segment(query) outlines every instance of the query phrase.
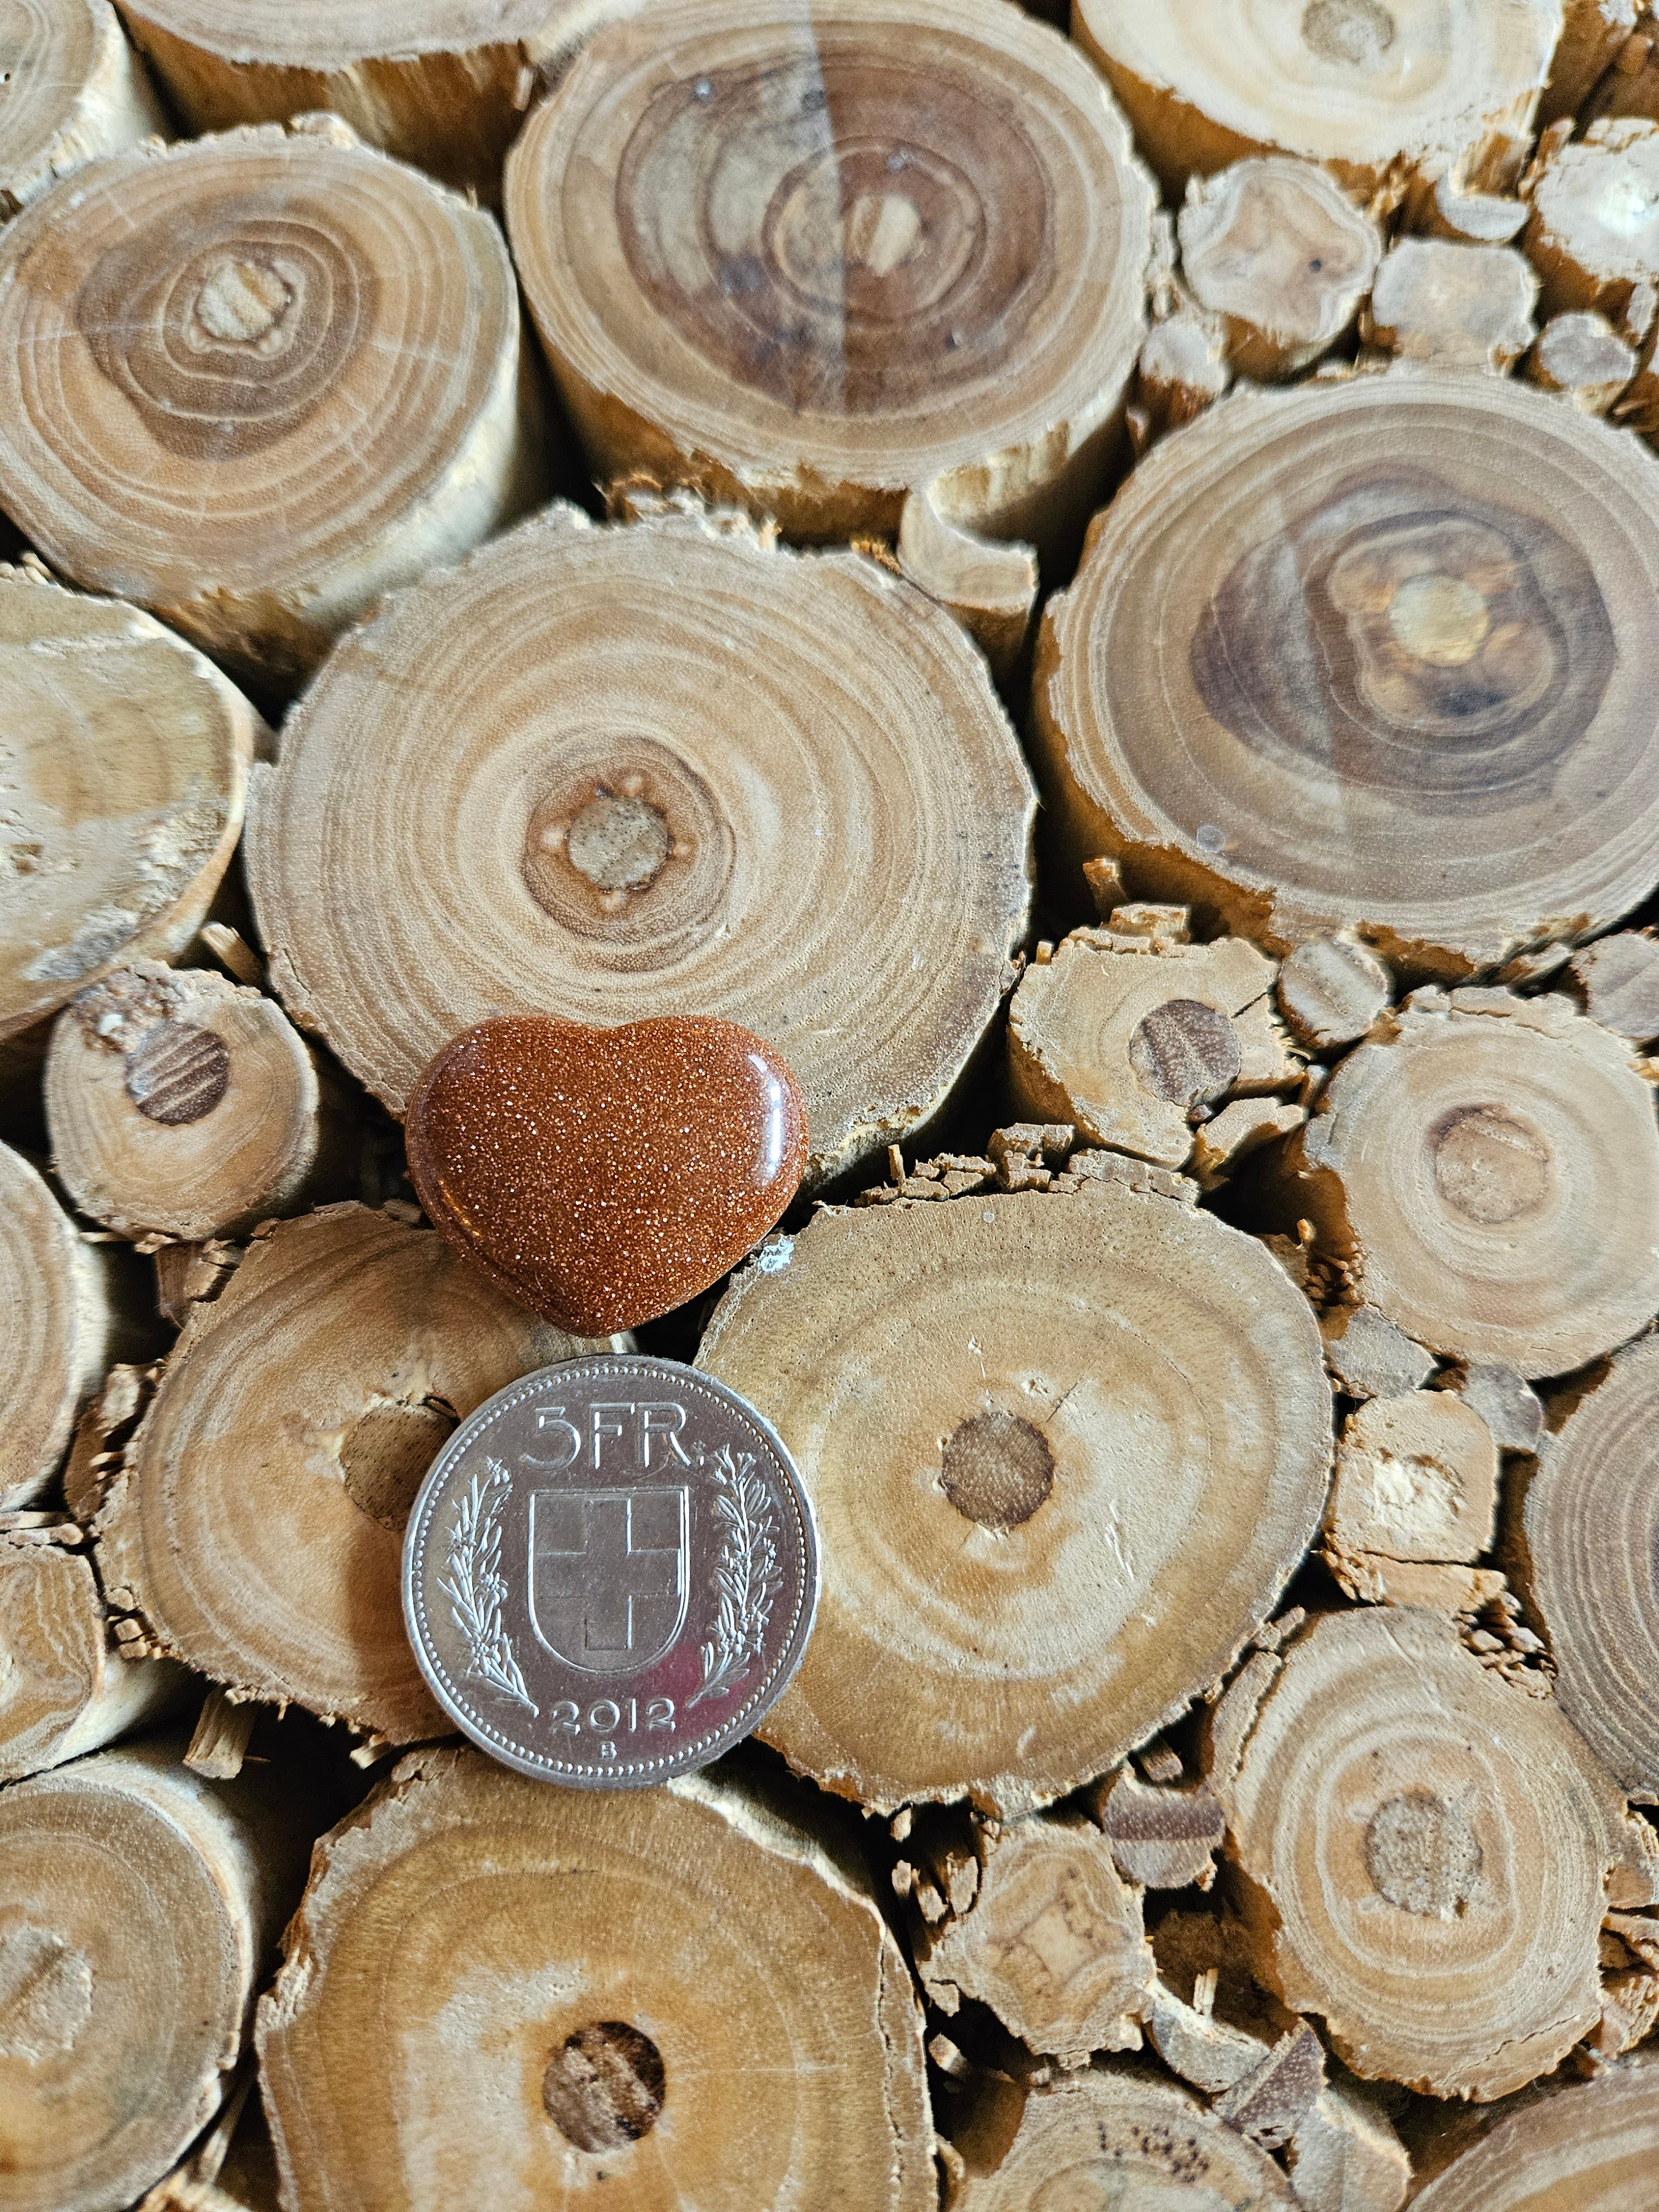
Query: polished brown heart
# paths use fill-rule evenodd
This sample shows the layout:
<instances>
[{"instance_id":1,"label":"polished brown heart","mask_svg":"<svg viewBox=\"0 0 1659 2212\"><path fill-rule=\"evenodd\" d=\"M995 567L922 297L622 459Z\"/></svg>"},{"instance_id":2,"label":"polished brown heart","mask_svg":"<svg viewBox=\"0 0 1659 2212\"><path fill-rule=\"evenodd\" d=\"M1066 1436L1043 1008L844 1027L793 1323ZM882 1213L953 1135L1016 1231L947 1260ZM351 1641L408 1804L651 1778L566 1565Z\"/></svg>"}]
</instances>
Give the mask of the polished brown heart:
<instances>
[{"instance_id":1,"label":"polished brown heart","mask_svg":"<svg viewBox=\"0 0 1659 2212\"><path fill-rule=\"evenodd\" d=\"M741 1258L779 1218L798 1188L806 1158L806 1109L787 1064L750 1031L717 1019L666 1017L604 1030L538 1017L506 1017L483 1022L447 1044L426 1068L410 1102L405 1124L411 1176L428 1218L452 1244L515 1299L575 1335L605 1336L656 1317L707 1288Z\"/></svg>"}]
</instances>

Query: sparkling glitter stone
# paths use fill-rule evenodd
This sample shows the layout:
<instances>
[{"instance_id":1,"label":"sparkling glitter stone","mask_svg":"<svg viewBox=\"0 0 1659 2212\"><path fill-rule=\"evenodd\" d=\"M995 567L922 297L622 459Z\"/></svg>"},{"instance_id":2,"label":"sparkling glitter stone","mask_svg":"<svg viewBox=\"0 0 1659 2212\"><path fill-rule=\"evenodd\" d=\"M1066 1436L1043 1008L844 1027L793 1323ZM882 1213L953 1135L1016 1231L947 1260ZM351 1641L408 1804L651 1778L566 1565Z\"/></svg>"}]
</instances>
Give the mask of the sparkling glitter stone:
<instances>
[{"instance_id":1,"label":"sparkling glitter stone","mask_svg":"<svg viewBox=\"0 0 1659 2212\"><path fill-rule=\"evenodd\" d=\"M465 1256L520 1302L577 1335L604 1336L654 1318L707 1288L753 1247L781 1215L798 1187L806 1158L806 1115L787 1063L750 1032L717 1019L665 1018L605 1030L529 1016L486 1020L450 1042L427 1067L409 1104L406 1126L411 1177L433 1224Z\"/></svg>"}]
</instances>

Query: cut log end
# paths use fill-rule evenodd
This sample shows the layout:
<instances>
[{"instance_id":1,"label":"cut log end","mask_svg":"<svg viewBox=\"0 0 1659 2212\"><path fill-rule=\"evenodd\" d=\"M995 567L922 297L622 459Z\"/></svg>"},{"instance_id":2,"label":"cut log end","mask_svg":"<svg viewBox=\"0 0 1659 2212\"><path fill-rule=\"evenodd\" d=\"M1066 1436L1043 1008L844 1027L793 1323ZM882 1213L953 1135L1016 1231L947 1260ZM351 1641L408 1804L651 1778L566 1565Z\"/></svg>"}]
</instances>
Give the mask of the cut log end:
<instances>
[{"instance_id":1,"label":"cut log end","mask_svg":"<svg viewBox=\"0 0 1659 2212\"><path fill-rule=\"evenodd\" d=\"M342 647L288 726L280 763L257 777L247 867L274 981L301 1024L323 1030L348 1066L399 1114L422 1068L461 1025L494 1012L538 1012L580 1023L662 1014L728 1015L783 1052L807 1102L812 1185L921 1130L949 1097L999 1007L1028 908L1030 778L981 659L951 619L912 586L851 552L797 556L757 535L742 518L686 504L606 529L562 506L402 596ZM432 866L431 824L453 820L445 866Z\"/></svg>"},{"instance_id":2,"label":"cut log end","mask_svg":"<svg viewBox=\"0 0 1659 2212\"><path fill-rule=\"evenodd\" d=\"M249 763L267 733L256 709L206 659L133 606L69 592L28 569L0 566L0 722L8 732L7 804L0 826L0 1036L18 1034L126 958L174 954L190 940L219 887L241 829Z\"/></svg>"},{"instance_id":3,"label":"cut log end","mask_svg":"<svg viewBox=\"0 0 1659 2212\"><path fill-rule=\"evenodd\" d=\"M1607 925L1648 893L1659 822L1659 685L1623 664L1659 627L1659 462L1638 444L1546 394L1494 376L1422 373L1311 383L1287 394L1237 393L1152 452L1097 523L1076 583L1048 603L1037 658L1034 730L1038 763L1064 850L1079 860L1110 854L1133 891L1193 904L1201 935L1225 927L1282 952L1309 938L1349 932L1407 976L1460 978Z\"/></svg>"},{"instance_id":4,"label":"cut log end","mask_svg":"<svg viewBox=\"0 0 1659 2212\"><path fill-rule=\"evenodd\" d=\"M505 2212L583 2203L603 2179L636 2201L717 2202L730 2189L735 2154L757 2202L830 2212L856 2203L920 2212L935 2203L919 2014L900 1956L860 1871L729 1782L698 1778L650 1791L589 1795L526 1784L471 1753L437 1752L414 1759L324 1850L258 2029L265 2092L288 2192L309 2203L343 2209L348 2173L332 2147L346 2135L373 2159L383 2190L418 2194L435 2172L476 2175L483 2136L501 2153L491 2185ZM406 1940L388 1947L374 1932L382 1912L396 1913ZM397 2056L372 2023L398 2018Z\"/></svg>"},{"instance_id":5,"label":"cut log end","mask_svg":"<svg viewBox=\"0 0 1659 2212\"><path fill-rule=\"evenodd\" d=\"M355 1161L348 1122L331 1089L325 1091L313 1056L273 1001L210 973L140 963L118 970L75 1000L57 1023L46 1077L47 1113L57 1170L81 1208L125 1236L196 1241L249 1231L264 1219L301 1209L307 1199L340 1194Z\"/></svg>"},{"instance_id":6,"label":"cut log end","mask_svg":"<svg viewBox=\"0 0 1659 2212\"><path fill-rule=\"evenodd\" d=\"M1037 538L1045 551L1077 533L1103 488L1143 323L1152 190L1082 57L1021 10L988 9L975 0L886 0L817 19L805 46L765 0L706 0L678 9L665 51L620 33L596 39L525 129L508 161L505 208L515 255L556 380L599 482L645 471L775 517L792 535L814 540L894 533L905 496L942 479L941 505L957 525L997 538ZM1087 286L1058 280L1059 258L1091 271Z\"/></svg>"},{"instance_id":7,"label":"cut log end","mask_svg":"<svg viewBox=\"0 0 1659 2212\"><path fill-rule=\"evenodd\" d=\"M16 0L5 27L3 100L0 100L0 222L45 192L58 179L98 156L112 154L167 129L161 108L108 0Z\"/></svg>"},{"instance_id":8,"label":"cut log end","mask_svg":"<svg viewBox=\"0 0 1659 2212\"><path fill-rule=\"evenodd\" d=\"M788 1267L742 1275L718 1310L698 1358L766 1412L794 1453L820 1519L826 1574L813 1644L765 1732L794 1764L830 1788L888 1811L908 1800L971 1798L1002 1814L1030 1810L1103 1771L1217 1675L1267 1614L1324 1499L1331 1415L1312 1321L1299 1294L1258 1244L1150 1188L1167 1171L1097 1151L1054 1170L1004 1157L1008 1180L1054 1182L1055 1188L988 1192L989 1162L958 1197L917 1176L890 1203L820 1215L794 1240ZM829 1333L843 1370L883 1373L882 1346L898 1326L925 1355L906 1363L902 1381L829 1400L819 1346ZM1224 1463L1206 1407L1224 1398L1229 1411ZM1121 1171L1122 1180L1073 1172L1091 1161Z\"/></svg>"},{"instance_id":9,"label":"cut log end","mask_svg":"<svg viewBox=\"0 0 1659 2212\"><path fill-rule=\"evenodd\" d=\"M1601 2019L1597 1938L1626 1817L1623 1799L1576 1734L1550 1705L1493 1680L1441 1616L1394 1609L1327 1616L1295 1640L1266 1680L1235 1686L1216 1715L1212 1784L1224 1803L1247 1895L1255 1968L1293 2008L1323 2014L1337 2051L1359 2075L1401 2081L1437 2095L1493 2100L1549 2071ZM1240 1697L1250 1705L1235 1723L1227 1708Z\"/></svg>"},{"instance_id":10,"label":"cut log end","mask_svg":"<svg viewBox=\"0 0 1659 2212\"><path fill-rule=\"evenodd\" d=\"M1451 1358L1503 1363L1522 1378L1563 1374L1617 1346L1643 1325L1659 1300L1659 1264L1649 1225L1659 1206L1659 1146L1650 1092L1626 1045L1555 996L1528 1001L1500 991L1419 992L1334 1073L1307 1128L1294 1140L1278 1200L1292 1217L1311 1217L1325 1250L1347 1268L1358 1295L1413 1340Z\"/></svg>"},{"instance_id":11,"label":"cut log end","mask_svg":"<svg viewBox=\"0 0 1659 2212\"><path fill-rule=\"evenodd\" d=\"M399 1592L401 1534L416 1488L458 1419L516 1376L585 1348L513 1306L465 1267L435 1234L347 1204L267 1230L213 1302L195 1307L99 1518L98 1553L105 1591L143 1625L155 1645L247 1697L301 1705L401 1742L434 1732L438 1719L404 1636ZM239 1437L239 1452L228 1457L218 1441L228 1421Z\"/></svg>"},{"instance_id":12,"label":"cut log end","mask_svg":"<svg viewBox=\"0 0 1659 2212\"><path fill-rule=\"evenodd\" d=\"M0 500L57 568L79 583L138 600L228 663L278 684L309 672L335 635L388 587L463 552L541 495L543 436L520 345L516 290L506 246L488 216L358 142L342 125L321 131L301 123L137 150L100 161L14 220L0 237Z\"/></svg>"},{"instance_id":13,"label":"cut log end","mask_svg":"<svg viewBox=\"0 0 1659 2212\"><path fill-rule=\"evenodd\" d=\"M1224 318L1228 334L1228 358L1235 374L1263 381L1289 376L1326 353L1352 325L1376 274L1382 245L1376 225L1352 203L1330 173L1310 163L1277 159L1245 161L1189 184L1179 224L1182 271L1200 308Z\"/></svg>"}]
</instances>

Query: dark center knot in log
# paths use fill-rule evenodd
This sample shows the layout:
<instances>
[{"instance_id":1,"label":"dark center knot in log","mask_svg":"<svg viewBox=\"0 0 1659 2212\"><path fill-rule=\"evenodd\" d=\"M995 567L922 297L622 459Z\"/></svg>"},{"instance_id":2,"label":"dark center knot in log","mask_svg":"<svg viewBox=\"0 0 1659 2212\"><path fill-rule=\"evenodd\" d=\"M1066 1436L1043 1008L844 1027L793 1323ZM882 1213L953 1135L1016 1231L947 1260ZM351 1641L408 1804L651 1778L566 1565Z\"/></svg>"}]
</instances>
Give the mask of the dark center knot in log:
<instances>
[{"instance_id":1,"label":"dark center knot in log","mask_svg":"<svg viewBox=\"0 0 1659 2212\"><path fill-rule=\"evenodd\" d=\"M1483 1855L1467 1812L1425 1790L1415 1789L1384 1801L1371 1816L1365 1833L1365 1858L1371 1881L1381 1895L1401 1909L1419 1916L1450 1919L1467 1908L1480 1872Z\"/></svg>"},{"instance_id":2,"label":"dark center knot in log","mask_svg":"<svg viewBox=\"0 0 1659 2212\"><path fill-rule=\"evenodd\" d=\"M1429 1133L1429 1143L1437 1190L1446 1205L1466 1219L1484 1226L1500 1226L1536 1213L1546 1206L1552 1186L1552 1153L1540 1134L1496 1104L1482 1103L1453 1109L1441 1116Z\"/></svg>"},{"instance_id":3,"label":"dark center knot in log","mask_svg":"<svg viewBox=\"0 0 1659 2212\"><path fill-rule=\"evenodd\" d=\"M1008 1529L1027 1522L1047 1499L1053 1487L1054 1463L1047 1439L1031 1422L997 1408L963 1419L944 1443L940 1485L951 1504L964 1517L993 1529Z\"/></svg>"},{"instance_id":4,"label":"dark center knot in log","mask_svg":"<svg viewBox=\"0 0 1659 2212\"><path fill-rule=\"evenodd\" d=\"M414 1403L376 1396L343 1435L338 1450L344 1488L361 1510L394 1535L403 1535L417 1489L435 1457L458 1424L459 1415L444 1401L430 1397Z\"/></svg>"},{"instance_id":5,"label":"dark center knot in log","mask_svg":"<svg viewBox=\"0 0 1659 2212\"><path fill-rule=\"evenodd\" d=\"M629 2023L605 2020L587 2025L569 2036L548 2064L543 2081L544 2108L562 2134L580 2151L592 2153L619 2149L648 2135L662 2112L665 2099L665 2072L660 2053L652 2039Z\"/></svg>"},{"instance_id":6,"label":"dark center knot in log","mask_svg":"<svg viewBox=\"0 0 1659 2212\"><path fill-rule=\"evenodd\" d=\"M131 1102L149 1120L166 1125L190 1124L207 1117L226 1096L230 1079L230 1054L224 1042L215 1031L173 1020L164 1020L149 1028L125 1058L125 1086Z\"/></svg>"},{"instance_id":7,"label":"dark center knot in log","mask_svg":"<svg viewBox=\"0 0 1659 2212\"><path fill-rule=\"evenodd\" d=\"M1361 69L1376 68L1395 41L1397 27L1393 15L1376 0L1310 0L1302 18L1301 33L1304 43L1321 60Z\"/></svg>"},{"instance_id":8,"label":"dark center knot in log","mask_svg":"<svg viewBox=\"0 0 1659 2212\"><path fill-rule=\"evenodd\" d=\"M1161 1098L1191 1108L1222 1096L1239 1077L1243 1066L1241 1048L1231 1021L1214 1006L1192 999L1173 999L1152 1010L1137 1026L1129 1043L1129 1061L1139 1079Z\"/></svg>"}]
</instances>

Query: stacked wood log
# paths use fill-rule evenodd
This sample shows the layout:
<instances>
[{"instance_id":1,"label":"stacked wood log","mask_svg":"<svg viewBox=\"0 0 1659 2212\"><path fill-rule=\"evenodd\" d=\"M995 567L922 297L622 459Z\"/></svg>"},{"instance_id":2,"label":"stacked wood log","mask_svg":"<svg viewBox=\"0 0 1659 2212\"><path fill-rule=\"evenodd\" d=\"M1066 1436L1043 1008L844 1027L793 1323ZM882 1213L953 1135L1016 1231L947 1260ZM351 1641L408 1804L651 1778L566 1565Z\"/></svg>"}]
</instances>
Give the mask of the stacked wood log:
<instances>
[{"instance_id":1,"label":"stacked wood log","mask_svg":"<svg viewBox=\"0 0 1659 2212\"><path fill-rule=\"evenodd\" d=\"M600 482L640 471L774 515L789 532L816 539L897 532L908 495L926 492L947 519L987 535L1062 549L1103 491L1144 319L1142 289L1152 194L1122 122L1078 52L1018 9L985 0L842 0L804 37L797 15L767 0L665 0L645 25L595 38L552 99L534 112L509 161L505 209L515 255L559 391Z\"/></svg>"},{"instance_id":2,"label":"stacked wood log","mask_svg":"<svg viewBox=\"0 0 1659 2212\"><path fill-rule=\"evenodd\" d=\"M332 637L387 587L468 548L542 495L548 447L520 341L516 286L498 231L485 216L323 117L166 147L155 143L82 167L0 232L0 501L51 562L74 580L146 604L216 655L268 681L289 682L313 667Z\"/></svg>"},{"instance_id":3,"label":"stacked wood log","mask_svg":"<svg viewBox=\"0 0 1659 2212\"><path fill-rule=\"evenodd\" d=\"M0 0L0 2212L428 2212L434 2205L1194 2212L1639 2212L1659 2138L1659 21L1644 0L1134 4L889 0ZM457 1422L505 1382L583 1351L471 1272L414 1206L398 1121L429 1057L471 1021L519 1012L592 1023L718 1014L761 1032L797 1073L811 1125L801 1202L714 1295L639 1332L746 1395L791 1449L817 1511L823 1591L805 1663L753 1745L666 1789L592 1796L532 1784L448 1741L401 1627L398 1562L412 1494Z\"/></svg>"},{"instance_id":4,"label":"stacked wood log","mask_svg":"<svg viewBox=\"0 0 1659 2212\"><path fill-rule=\"evenodd\" d=\"M277 989L301 1025L324 1035L355 1074L398 1114L420 1070L456 1028L490 1013L541 1012L578 1022L691 1010L739 1021L785 1052L807 1101L815 1183L925 1126L944 1109L996 1013L1028 916L1030 778L981 661L955 623L903 580L853 553L795 556L737 515L680 503L617 529L559 504L453 572L436 570L344 643L287 726L280 762L258 774L247 854L251 886Z\"/></svg>"},{"instance_id":5,"label":"stacked wood log","mask_svg":"<svg viewBox=\"0 0 1659 2212\"><path fill-rule=\"evenodd\" d=\"M503 155L540 83L556 76L595 27L638 9L642 0L121 0L129 29L192 131L218 131L242 123L279 122L306 110L331 110L370 143L453 184L495 197Z\"/></svg>"},{"instance_id":6,"label":"stacked wood log","mask_svg":"<svg viewBox=\"0 0 1659 2212\"><path fill-rule=\"evenodd\" d=\"M166 128L161 107L142 66L129 46L110 0L15 0L0 46L5 69L3 104L0 104L0 221L11 215L64 174L97 156L112 154Z\"/></svg>"}]
</instances>

